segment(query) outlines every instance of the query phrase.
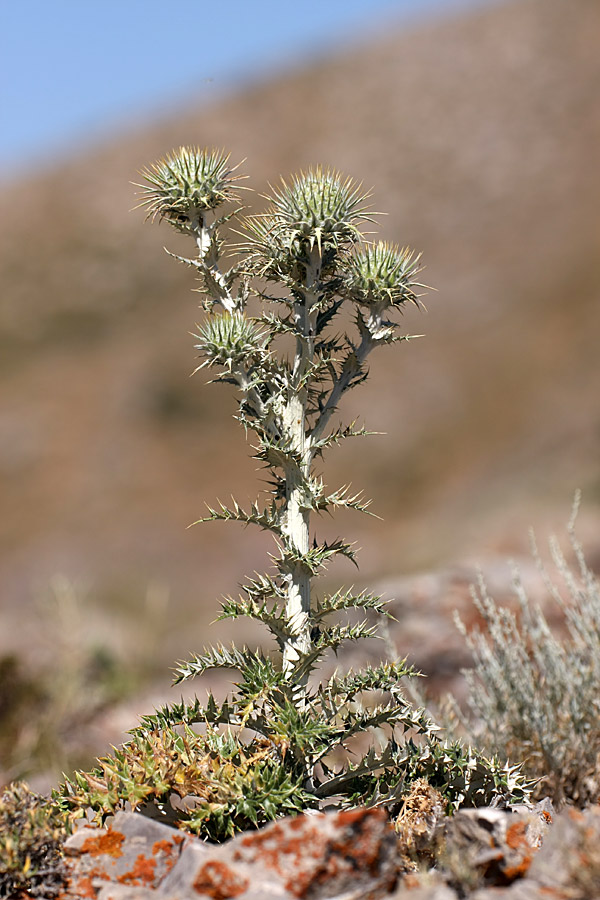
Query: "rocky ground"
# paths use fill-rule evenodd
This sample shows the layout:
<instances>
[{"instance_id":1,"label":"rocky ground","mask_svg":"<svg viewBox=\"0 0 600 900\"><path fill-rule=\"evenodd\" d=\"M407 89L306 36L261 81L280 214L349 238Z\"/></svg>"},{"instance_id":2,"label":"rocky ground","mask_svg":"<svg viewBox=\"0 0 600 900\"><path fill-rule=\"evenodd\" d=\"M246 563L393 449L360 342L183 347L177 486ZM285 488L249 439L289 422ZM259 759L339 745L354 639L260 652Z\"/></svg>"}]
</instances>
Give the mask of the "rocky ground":
<instances>
[{"instance_id":1,"label":"rocky ground","mask_svg":"<svg viewBox=\"0 0 600 900\"><path fill-rule=\"evenodd\" d=\"M219 847L208 845L160 822L134 813L119 813L107 828L82 827L66 841L66 883L60 900L191 900L197 898L259 900L269 897L285 900L332 898L339 900L374 900L387 897L402 900L456 900L460 898L530 900L593 898L600 889L600 806L582 811L566 810L557 815L546 801L533 808L520 807L510 811L489 808L459 811L452 819L442 818L439 796L431 788L414 792L394 827L382 809L323 812L280 820L258 831L242 833Z\"/></svg>"}]
</instances>

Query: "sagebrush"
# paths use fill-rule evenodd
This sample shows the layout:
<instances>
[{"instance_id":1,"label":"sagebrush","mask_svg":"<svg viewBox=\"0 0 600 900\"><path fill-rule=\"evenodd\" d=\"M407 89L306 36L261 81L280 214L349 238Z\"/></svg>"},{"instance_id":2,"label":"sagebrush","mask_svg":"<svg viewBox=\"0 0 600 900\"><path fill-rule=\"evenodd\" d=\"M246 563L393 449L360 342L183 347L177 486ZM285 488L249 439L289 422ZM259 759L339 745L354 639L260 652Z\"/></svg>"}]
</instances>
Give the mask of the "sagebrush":
<instances>
[{"instance_id":1,"label":"sagebrush","mask_svg":"<svg viewBox=\"0 0 600 900\"><path fill-rule=\"evenodd\" d=\"M489 593L482 576L474 595L475 602L487 629L468 631L458 618L458 623L474 656L474 667L465 673L469 687L469 719L461 718L473 740L489 751L522 762L528 775L538 781L537 796L551 796L556 803L568 802L583 807L600 800L600 583L586 562L582 548L575 534L575 516L579 502L579 496L568 529L573 563L568 561L555 537L549 542L554 572L543 562L532 538L534 555L544 582L548 601L556 603L564 615L564 634L553 632L541 607L531 602L516 568L514 572L514 593L519 605L516 611L497 605Z\"/></svg>"}]
</instances>

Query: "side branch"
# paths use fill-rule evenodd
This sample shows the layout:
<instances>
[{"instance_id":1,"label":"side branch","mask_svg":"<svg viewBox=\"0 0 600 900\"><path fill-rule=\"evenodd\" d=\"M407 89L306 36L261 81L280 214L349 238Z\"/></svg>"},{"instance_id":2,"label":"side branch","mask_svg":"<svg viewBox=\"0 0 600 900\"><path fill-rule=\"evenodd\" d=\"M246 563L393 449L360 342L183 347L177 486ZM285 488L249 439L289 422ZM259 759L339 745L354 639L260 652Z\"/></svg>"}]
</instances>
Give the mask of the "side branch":
<instances>
[{"instance_id":1,"label":"side branch","mask_svg":"<svg viewBox=\"0 0 600 900\"><path fill-rule=\"evenodd\" d=\"M352 347L345 359L340 372L334 382L328 398L320 412L316 421L309 433L307 441L314 455L324 432L344 393L353 386L357 379L361 376L363 364L369 354L376 344L376 340L372 337L368 331L364 331L360 343L356 348Z\"/></svg>"},{"instance_id":2,"label":"side branch","mask_svg":"<svg viewBox=\"0 0 600 900\"><path fill-rule=\"evenodd\" d=\"M202 281L202 287L198 289L201 293L207 293L211 300L219 304L228 312L233 312L240 308L240 301L232 296L230 287L231 273L223 274L215 259L210 265L202 255L197 259L187 258L174 253L165 248L168 255L181 262L195 269L200 274Z\"/></svg>"}]
</instances>

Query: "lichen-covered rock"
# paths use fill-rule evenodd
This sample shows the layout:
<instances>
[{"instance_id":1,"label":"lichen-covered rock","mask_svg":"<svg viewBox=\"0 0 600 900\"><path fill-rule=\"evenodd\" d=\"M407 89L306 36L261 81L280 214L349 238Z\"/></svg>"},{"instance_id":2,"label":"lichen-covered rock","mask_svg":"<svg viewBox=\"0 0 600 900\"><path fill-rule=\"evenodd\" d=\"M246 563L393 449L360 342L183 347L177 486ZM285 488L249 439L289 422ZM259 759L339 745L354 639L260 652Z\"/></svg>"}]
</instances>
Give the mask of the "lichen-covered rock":
<instances>
[{"instance_id":1,"label":"lichen-covered rock","mask_svg":"<svg viewBox=\"0 0 600 900\"><path fill-rule=\"evenodd\" d=\"M548 896L573 900L584 900L600 896L600 806L592 806L582 811L572 808L564 810L556 818L554 825L532 863L529 873L530 878L539 884Z\"/></svg>"},{"instance_id":2,"label":"lichen-covered rock","mask_svg":"<svg viewBox=\"0 0 600 900\"><path fill-rule=\"evenodd\" d=\"M97 900L159 900L160 894L155 890L151 888L138 887L111 882L102 887L97 894Z\"/></svg>"},{"instance_id":3,"label":"lichen-covered rock","mask_svg":"<svg viewBox=\"0 0 600 900\"><path fill-rule=\"evenodd\" d=\"M558 900L557 895L548 895L547 891L535 882L529 878L516 881L509 886L504 888L500 887L488 887L479 889L472 893L467 895L470 900Z\"/></svg>"},{"instance_id":4,"label":"lichen-covered rock","mask_svg":"<svg viewBox=\"0 0 600 900\"><path fill-rule=\"evenodd\" d=\"M101 829L86 827L81 828L65 842L65 851L70 878L67 896L94 898L107 883L135 888L156 888L177 862L183 847L189 839L182 832L145 817L132 813L120 812L115 817L110 827Z\"/></svg>"},{"instance_id":5,"label":"lichen-covered rock","mask_svg":"<svg viewBox=\"0 0 600 900\"><path fill-rule=\"evenodd\" d=\"M398 865L397 840L383 809L362 809L299 816L280 820L260 830L244 833L221 845L208 845L171 828L136 814L119 813L109 828L82 828L66 842L71 878L67 898L88 898L92 900L196 900L264 900L266 896L283 900L313 900L343 896L376 898L386 896L394 887Z\"/></svg>"},{"instance_id":6,"label":"lichen-covered rock","mask_svg":"<svg viewBox=\"0 0 600 900\"><path fill-rule=\"evenodd\" d=\"M394 893L390 895L389 900L458 900L458 894L444 882L441 874L433 875L426 871L426 873L412 874L402 879Z\"/></svg>"},{"instance_id":7,"label":"lichen-covered rock","mask_svg":"<svg viewBox=\"0 0 600 900\"><path fill-rule=\"evenodd\" d=\"M280 820L256 832L247 832L203 855L197 852L195 845L188 846L182 855L181 862L165 880L161 890L176 893L192 888L197 894L220 900L234 896L240 900L253 900L266 895L284 898L328 898L352 890L364 889L373 898L387 894L396 881L397 855L395 836L384 811L377 809L359 809L350 811L304 815Z\"/></svg>"},{"instance_id":8,"label":"lichen-covered rock","mask_svg":"<svg viewBox=\"0 0 600 900\"><path fill-rule=\"evenodd\" d=\"M286 900L454 900L549 900L589 900L600 896L600 805L583 811L567 809L555 817L550 804L543 803L532 809L504 810L489 808L461 811L432 828L432 817L416 833L424 839L419 851L424 852L431 838L437 855L432 864L406 872L403 844L381 808L307 814L281 819L260 830L244 832L222 845L210 845L140 814L119 813L108 828L83 827L65 842L66 864L71 879L60 900ZM445 843L438 844L439 832L445 832ZM421 799L436 800L423 790Z\"/></svg>"},{"instance_id":9,"label":"lichen-covered rock","mask_svg":"<svg viewBox=\"0 0 600 900\"><path fill-rule=\"evenodd\" d=\"M513 811L490 808L460 810L447 822L445 847L442 857L443 866L449 871L452 883L460 885L462 889L474 889L483 884L504 886L527 875L545 834L552 821L552 814L547 804L539 804L536 808Z\"/></svg>"}]
</instances>

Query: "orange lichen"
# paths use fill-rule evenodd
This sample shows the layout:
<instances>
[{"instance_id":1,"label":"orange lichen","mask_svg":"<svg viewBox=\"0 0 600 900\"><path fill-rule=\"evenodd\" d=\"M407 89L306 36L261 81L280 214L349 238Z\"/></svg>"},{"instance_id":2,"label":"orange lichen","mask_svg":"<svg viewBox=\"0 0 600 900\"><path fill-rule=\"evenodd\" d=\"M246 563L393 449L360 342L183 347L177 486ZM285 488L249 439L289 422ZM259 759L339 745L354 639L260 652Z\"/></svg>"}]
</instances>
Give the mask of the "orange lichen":
<instances>
[{"instance_id":1,"label":"orange lichen","mask_svg":"<svg viewBox=\"0 0 600 900\"><path fill-rule=\"evenodd\" d=\"M166 839L154 842L152 849L152 854L156 855L162 851L166 856L171 856L173 851L173 843L169 840Z\"/></svg>"},{"instance_id":2,"label":"orange lichen","mask_svg":"<svg viewBox=\"0 0 600 900\"><path fill-rule=\"evenodd\" d=\"M105 834L87 838L82 845L80 851L81 854L87 853L91 856L107 855L116 858L122 857L122 845L125 839L124 835L118 831L108 830Z\"/></svg>"},{"instance_id":3,"label":"orange lichen","mask_svg":"<svg viewBox=\"0 0 600 900\"><path fill-rule=\"evenodd\" d=\"M506 844L512 849L518 849L529 846L526 836L526 826L524 822L520 821L508 826L506 834Z\"/></svg>"},{"instance_id":4,"label":"orange lichen","mask_svg":"<svg viewBox=\"0 0 600 900\"><path fill-rule=\"evenodd\" d=\"M290 837L289 829L279 824L275 824L263 833L259 832L248 836L242 840L242 845L260 852L261 861L264 865L280 874L289 871L290 866L297 865L300 859L312 855L316 858L320 857L323 841L322 836L317 829L309 824L305 818L294 819L295 837Z\"/></svg>"},{"instance_id":5,"label":"orange lichen","mask_svg":"<svg viewBox=\"0 0 600 900\"><path fill-rule=\"evenodd\" d=\"M511 882L518 878L524 877L530 869L532 858L530 855L526 855L518 864L504 868L503 873L504 877L510 882Z\"/></svg>"},{"instance_id":6,"label":"orange lichen","mask_svg":"<svg viewBox=\"0 0 600 900\"><path fill-rule=\"evenodd\" d=\"M334 841L331 849L342 857L352 861L352 865L362 871L367 871L374 873L378 865L380 855L382 835L378 828L374 831L371 826L372 823L384 823L387 819L387 813L382 809L360 809L339 814L338 821L342 824L351 824L353 828L353 833L343 840Z\"/></svg>"},{"instance_id":7,"label":"orange lichen","mask_svg":"<svg viewBox=\"0 0 600 900\"><path fill-rule=\"evenodd\" d=\"M194 889L199 893L207 895L215 900L227 900L235 897L245 892L249 884L248 880L237 873L227 865L217 860L207 862L201 869L193 884Z\"/></svg>"},{"instance_id":8,"label":"orange lichen","mask_svg":"<svg viewBox=\"0 0 600 900\"><path fill-rule=\"evenodd\" d=\"M510 881L523 876L528 872L532 862L533 855L531 846L527 839L526 832L527 828L525 822L519 821L508 827L506 834L506 844L510 849L522 852L521 859L515 864L511 866L504 866L502 870L504 877Z\"/></svg>"},{"instance_id":9,"label":"orange lichen","mask_svg":"<svg viewBox=\"0 0 600 900\"><path fill-rule=\"evenodd\" d=\"M265 867L279 874L285 881L285 888L296 897L306 896L314 886L348 873L369 872L376 875L380 861L382 832L386 829L387 815L383 809L358 809L341 812L336 815L334 832L329 835L308 818L301 816L285 824L275 824L264 831L245 836L234 856L236 860L248 859L246 850Z\"/></svg>"},{"instance_id":10,"label":"orange lichen","mask_svg":"<svg viewBox=\"0 0 600 900\"><path fill-rule=\"evenodd\" d=\"M386 815L384 811L380 809L377 810L364 808L358 808L358 809L342 811L337 815L336 822L341 828L350 825L354 825L357 823L361 823L365 818L370 817L385 818Z\"/></svg>"},{"instance_id":11,"label":"orange lichen","mask_svg":"<svg viewBox=\"0 0 600 900\"><path fill-rule=\"evenodd\" d=\"M313 855L321 858L319 864L311 870L295 873L294 877L287 880L286 889L295 896L304 897L317 885L325 884L337 877L353 873L368 872L375 876L379 867L381 848L380 833L374 833L369 826L372 821L387 820L385 810L375 810L359 809L338 814L337 823L342 826L352 826L352 833L329 841L325 851L317 833L318 852Z\"/></svg>"},{"instance_id":12,"label":"orange lichen","mask_svg":"<svg viewBox=\"0 0 600 900\"><path fill-rule=\"evenodd\" d=\"M75 897L85 900L93 900L97 897L98 891L94 886L93 882L97 879L101 879L106 881L110 880L108 875L101 869L93 869L84 875L73 874L67 879L66 890L58 896L57 900L71 900ZM28 898L30 894L22 895Z\"/></svg>"},{"instance_id":13,"label":"orange lichen","mask_svg":"<svg viewBox=\"0 0 600 900\"><path fill-rule=\"evenodd\" d=\"M128 872L122 875L117 878L118 882L138 886L153 884L155 880L156 875L155 871L156 867L156 860L148 858L142 854L139 854L132 869Z\"/></svg>"},{"instance_id":14,"label":"orange lichen","mask_svg":"<svg viewBox=\"0 0 600 900\"><path fill-rule=\"evenodd\" d=\"M97 893L92 883L91 877L87 876L78 879L74 889L77 897L86 898L90 898L90 900L95 900Z\"/></svg>"},{"instance_id":15,"label":"orange lichen","mask_svg":"<svg viewBox=\"0 0 600 900\"><path fill-rule=\"evenodd\" d=\"M172 869L176 861L176 859L173 854L175 847L179 847L183 839L178 837L176 837L171 840L166 839L157 841L153 844L152 851L153 856L156 856L162 853L164 857L164 863L165 871L168 872Z\"/></svg>"}]
</instances>

